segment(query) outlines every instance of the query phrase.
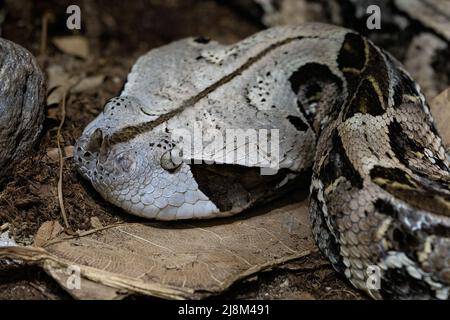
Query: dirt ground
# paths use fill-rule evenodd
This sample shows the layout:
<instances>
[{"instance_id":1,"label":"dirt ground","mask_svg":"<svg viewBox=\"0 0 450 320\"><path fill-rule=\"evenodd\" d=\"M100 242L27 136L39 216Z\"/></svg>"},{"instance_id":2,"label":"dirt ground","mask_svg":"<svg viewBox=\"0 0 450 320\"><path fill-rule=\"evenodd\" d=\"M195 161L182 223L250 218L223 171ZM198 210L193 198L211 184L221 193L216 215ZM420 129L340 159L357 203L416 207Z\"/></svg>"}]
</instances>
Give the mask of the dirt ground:
<instances>
[{"instance_id":1,"label":"dirt ground","mask_svg":"<svg viewBox=\"0 0 450 320\"><path fill-rule=\"evenodd\" d=\"M72 146L84 127L100 112L106 100L119 93L130 68L138 56L151 49L183 37L200 35L226 42L236 41L257 31L262 27L257 23L217 1L174 0L130 1L24 1L0 1L7 13L6 19L1 26L2 36L22 45L37 56L43 69L56 65L63 66L68 74L83 77L104 75L103 83L97 87L70 94L66 104L66 117L62 130L63 146ZM57 146L56 138L57 128L61 120L61 107L57 104L46 107L47 114L41 138L32 156L24 160L0 190L0 226L8 222L10 235L20 244L29 245L40 225L45 221L56 220L63 224L58 203L57 190L59 163L52 153ZM327 261L318 253L273 270L267 271L234 286L218 298L273 299L365 299L364 295L357 292L341 277L336 274ZM74 230L91 228L91 217L97 217L104 225L118 221L137 221L134 217L127 215L102 199L95 191L76 171L70 157L66 158L63 171L63 192L69 225ZM20 266L0 261L0 299L71 299L49 276L38 268ZM90 54L85 60L64 54L54 46L52 39L56 36L79 34L88 39ZM67 15L65 11L69 4L79 4L82 9L82 30L74 32L65 27ZM46 18L48 22L48 29L46 33L44 27ZM43 33L47 37L42 47ZM143 298L134 295L133 299Z\"/></svg>"}]
</instances>

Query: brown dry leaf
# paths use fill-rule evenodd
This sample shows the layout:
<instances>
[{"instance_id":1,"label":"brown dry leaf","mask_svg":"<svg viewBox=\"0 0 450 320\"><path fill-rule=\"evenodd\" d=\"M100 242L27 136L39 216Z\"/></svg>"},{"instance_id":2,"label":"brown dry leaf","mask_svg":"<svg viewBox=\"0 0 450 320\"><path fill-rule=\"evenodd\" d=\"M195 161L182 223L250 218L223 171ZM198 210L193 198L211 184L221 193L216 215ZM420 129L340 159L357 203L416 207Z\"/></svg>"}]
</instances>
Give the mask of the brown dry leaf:
<instances>
[{"instance_id":1,"label":"brown dry leaf","mask_svg":"<svg viewBox=\"0 0 450 320\"><path fill-rule=\"evenodd\" d=\"M75 92L80 92L95 88L102 84L104 82L105 76L103 75L96 75L98 76L93 76L82 79L79 83L72 88L71 92L77 93Z\"/></svg>"},{"instance_id":2,"label":"brown dry leaf","mask_svg":"<svg viewBox=\"0 0 450 320\"><path fill-rule=\"evenodd\" d=\"M47 155L52 161L57 162L59 161L59 153L58 148L49 148L46 153ZM73 156L74 146L65 146L63 150L63 156L66 158L72 158Z\"/></svg>"},{"instance_id":3,"label":"brown dry leaf","mask_svg":"<svg viewBox=\"0 0 450 320\"><path fill-rule=\"evenodd\" d=\"M50 197L54 198L57 195L56 186L49 184L41 184L37 182L31 182L30 185L30 194L34 195L41 198Z\"/></svg>"},{"instance_id":4,"label":"brown dry leaf","mask_svg":"<svg viewBox=\"0 0 450 320\"><path fill-rule=\"evenodd\" d=\"M50 65L46 70L47 75L48 79L48 88L50 92L47 98L47 105L58 104L61 102L65 91L67 91L76 84L77 84L79 80L78 76L73 76L66 72L62 66L58 65ZM47 116L52 118L57 116L54 114L49 114ZM50 113L52 109L48 109L48 113ZM53 112L57 112L54 109Z\"/></svg>"},{"instance_id":5,"label":"brown dry leaf","mask_svg":"<svg viewBox=\"0 0 450 320\"><path fill-rule=\"evenodd\" d=\"M74 146L72 145L68 146L65 146L63 149L63 151L65 158L72 158L74 153Z\"/></svg>"},{"instance_id":6,"label":"brown dry leaf","mask_svg":"<svg viewBox=\"0 0 450 320\"><path fill-rule=\"evenodd\" d=\"M58 221L45 221L40 227L35 237L34 241L33 246L38 247L45 245L45 244L51 240L56 238L63 230L62 226L60 225Z\"/></svg>"},{"instance_id":7,"label":"brown dry leaf","mask_svg":"<svg viewBox=\"0 0 450 320\"><path fill-rule=\"evenodd\" d=\"M444 144L447 148L447 151L450 147L450 125L449 127L450 119L450 86L433 99L430 104L432 114L440 134L443 139Z\"/></svg>"},{"instance_id":8,"label":"brown dry leaf","mask_svg":"<svg viewBox=\"0 0 450 320\"><path fill-rule=\"evenodd\" d=\"M56 47L63 52L67 54L71 55L85 59L89 56L89 44L87 38L82 36L64 36L62 37L57 37L53 38L53 42Z\"/></svg>"},{"instance_id":9,"label":"brown dry leaf","mask_svg":"<svg viewBox=\"0 0 450 320\"><path fill-rule=\"evenodd\" d=\"M51 64L46 70L48 81L48 89L52 89L56 87L64 85L70 78L70 74L66 72L66 71L63 66L56 64Z\"/></svg>"},{"instance_id":10,"label":"brown dry leaf","mask_svg":"<svg viewBox=\"0 0 450 320\"><path fill-rule=\"evenodd\" d=\"M46 155L54 162L60 161L59 160L59 153L58 148L49 148L51 149L47 149Z\"/></svg>"},{"instance_id":11,"label":"brown dry leaf","mask_svg":"<svg viewBox=\"0 0 450 320\"><path fill-rule=\"evenodd\" d=\"M77 298L113 299L122 297L129 293L139 293L152 296L175 299L196 299L223 292L235 282L275 266L307 255L316 250L311 236L308 216L307 201L259 214L246 214L232 218L209 221L197 221L173 223L125 223L85 232L78 237L61 237L49 242L42 247L0 248L0 258L9 258L22 260L40 265L72 295ZM82 278L79 289L71 289L67 281L69 268L77 268Z\"/></svg>"},{"instance_id":12,"label":"brown dry leaf","mask_svg":"<svg viewBox=\"0 0 450 320\"><path fill-rule=\"evenodd\" d=\"M95 217L91 217L90 221L92 228L97 229L103 228L103 225L100 220L97 216L93 216Z\"/></svg>"}]
</instances>

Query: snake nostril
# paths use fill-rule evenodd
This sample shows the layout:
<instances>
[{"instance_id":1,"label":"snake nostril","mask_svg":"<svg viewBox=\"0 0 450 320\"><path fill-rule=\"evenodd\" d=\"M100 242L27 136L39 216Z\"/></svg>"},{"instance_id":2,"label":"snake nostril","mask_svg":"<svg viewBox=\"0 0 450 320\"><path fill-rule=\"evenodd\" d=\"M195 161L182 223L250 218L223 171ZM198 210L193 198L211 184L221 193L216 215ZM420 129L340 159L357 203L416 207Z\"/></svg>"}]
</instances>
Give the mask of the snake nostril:
<instances>
[{"instance_id":1,"label":"snake nostril","mask_svg":"<svg viewBox=\"0 0 450 320\"><path fill-rule=\"evenodd\" d=\"M91 152L94 153L99 151L103 141L103 133L101 129L99 128L97 128L92 134L90 137L89 141L86 146L86 148L87 152Z\"/></svg>"}]
</instances>

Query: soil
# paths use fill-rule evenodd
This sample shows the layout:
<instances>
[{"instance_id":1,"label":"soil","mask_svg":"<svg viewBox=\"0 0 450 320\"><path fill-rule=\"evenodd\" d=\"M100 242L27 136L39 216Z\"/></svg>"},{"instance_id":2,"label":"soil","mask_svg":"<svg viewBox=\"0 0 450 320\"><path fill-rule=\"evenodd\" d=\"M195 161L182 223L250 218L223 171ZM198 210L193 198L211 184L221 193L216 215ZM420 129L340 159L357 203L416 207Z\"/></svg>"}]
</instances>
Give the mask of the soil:
<instances>
[{"instance_id":1,"label":"soil","mask_svg":"<svg viewBox=\"0 0 450 320\"><path fill-rule=\"evenodd\" d=\"M101 86L69 95L66 104L66 117L61 133L63 146L72 146L84 127L101 111L104 104L109 98L119 94L131 66L140 55L153 48L187 36L203 36L225 42L234 42L259 30L260 26L218 1L173 0L131 1L27 1L0 1L0 9L7 13L5 21L1 25L2 36L24 46L36 56L44 70L53 65L62 65L68 74L84 77L103 74L106 78ZM10 235L20 244L29 245L40 225L45 221L58 220L63 225L57 194L59 167L58 158L50 155L57 146L57 129L62 117L60 105L49 105L46 110L47 114L41 138L32 155L19 164L7 182L0 187L0 226L8 222ZM241 298L246 299L365 299L366 297L352 288L347 281L338 275L321 255L317 253L274 270L267 271L234 286L218 297L225 299ZM69 155L65 160L63 171L63 192L69 225L72 230L91 229L91 217L97 217L103 225L119 221L137 220L103 200L95 191L76 171ZM0 260L0 299L71 299L48 275L36 267L27 267ZM90 55L85 59L79 59L62 53L51 43L54 36L80 34L89 40ZM66 29L66 7L77 3L82 9L82 28L79 32ZM42 22L48 18L48 28L45 34ZM46 35L45 45L41 47L42 35ZM133 295L133 299L145 298Z\"/></svg>"}]
</instances>

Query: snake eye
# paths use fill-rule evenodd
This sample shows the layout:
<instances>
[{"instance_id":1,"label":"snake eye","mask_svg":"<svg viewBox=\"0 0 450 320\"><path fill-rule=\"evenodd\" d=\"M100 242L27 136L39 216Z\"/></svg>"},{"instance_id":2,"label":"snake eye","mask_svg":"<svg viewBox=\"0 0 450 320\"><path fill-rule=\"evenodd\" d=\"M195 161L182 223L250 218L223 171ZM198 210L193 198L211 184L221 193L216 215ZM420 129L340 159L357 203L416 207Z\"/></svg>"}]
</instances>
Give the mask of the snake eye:
<instances>
[{"instance_id":1,"label":"snake eye","mask_svg":"<svg viewBox=\"0 0 450 320\"><path fill-rule=\"evenodd\" d=\"M167 151L162 154L160 162L162 167L166 170L171 171L176 169L181 165L182 161L182 151L176 148Z\"/></svg>"},{"instance_id":2,"label":"snake eye","mask_svg":"<svg viewBox=\"0 0 450 320\"><path fill-rule=\"evenodd\" d=\"M125 154L121 154L116 158L116 162L121 171L126 172L130 172L135 169L135 164L133 160L128 157L129 156Z\"/></svg>"}]
</instances>

